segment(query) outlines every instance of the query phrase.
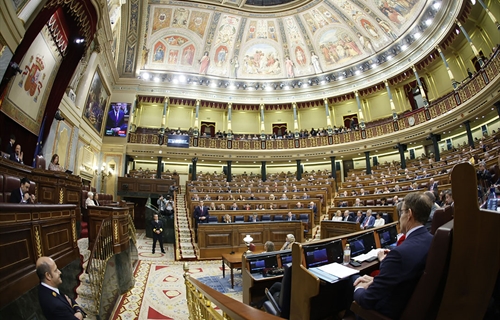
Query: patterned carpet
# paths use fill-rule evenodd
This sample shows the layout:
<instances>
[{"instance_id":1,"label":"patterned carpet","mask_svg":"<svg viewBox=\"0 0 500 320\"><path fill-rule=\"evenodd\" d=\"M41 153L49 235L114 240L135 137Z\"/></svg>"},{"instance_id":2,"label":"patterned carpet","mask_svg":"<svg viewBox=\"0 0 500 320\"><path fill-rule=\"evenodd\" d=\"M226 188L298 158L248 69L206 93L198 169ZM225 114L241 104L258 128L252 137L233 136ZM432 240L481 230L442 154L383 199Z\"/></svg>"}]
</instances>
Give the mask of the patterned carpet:
<instances>
[{"instance_id":1,"label":"patterned carpet","mask_svg":"<svg viewBox=\"0 0 500 320\"><path fill-rule=\"evenodd\" d=\"M189 319L186 300L183 265L184 261L175 261L174 247L170 244L165 245L166 254L157 253L151 254L152 239L146 238L143 230L138 230L137 235L139 256L140 260L135 271L136 286L120 298L116 306L111 319L127 320L138 319L142 320L165 319L185 320ZM199 279L203 282L214 287L229 296L242 302L242 287L241 272L235 270L235 284L234 289L230 289L230 280L229 271L226 267L226 278L222 279L222 265L220 259L211 261L196 261L188 262L190 276Z\"/></svg>"}]
</instances>

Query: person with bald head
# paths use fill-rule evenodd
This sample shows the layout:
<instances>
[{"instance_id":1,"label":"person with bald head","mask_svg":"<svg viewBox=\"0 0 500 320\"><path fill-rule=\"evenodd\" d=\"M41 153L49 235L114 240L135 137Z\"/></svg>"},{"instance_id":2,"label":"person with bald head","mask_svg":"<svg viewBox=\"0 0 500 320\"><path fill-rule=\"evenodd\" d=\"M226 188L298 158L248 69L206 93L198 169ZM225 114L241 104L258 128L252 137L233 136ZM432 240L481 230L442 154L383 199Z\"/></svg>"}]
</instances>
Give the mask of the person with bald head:
<instances>
[{"instance_id":1,"label":"person with bald head","mask_svg":"<svg viewBox=\"0 0 500 320\"><path fill-rule=\"evenodd\" d=\"M62 284L61 272L54 261L49 257L40 257L36 263L36 272L41 282L38 288L39 302L46 318L52 320L83 319L87 315L77 303L66 295L61 294L58 288Z\"/></svg>"}]
</instances>

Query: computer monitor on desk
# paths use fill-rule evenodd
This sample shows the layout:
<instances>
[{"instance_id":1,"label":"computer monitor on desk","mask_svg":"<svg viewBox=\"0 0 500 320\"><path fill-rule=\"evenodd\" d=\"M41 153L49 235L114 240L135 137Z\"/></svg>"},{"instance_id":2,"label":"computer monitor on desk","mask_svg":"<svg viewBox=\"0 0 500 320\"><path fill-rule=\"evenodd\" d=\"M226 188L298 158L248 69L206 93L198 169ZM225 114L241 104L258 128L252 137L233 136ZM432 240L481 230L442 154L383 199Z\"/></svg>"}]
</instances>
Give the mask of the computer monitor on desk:
<instances>
[{"instance_id":1,"label":"computer monitor on desk","mask_svg":"<svg viewBox=\"0 0 500 320\"><path fill-rule=\"evenodd\" d=\"M315 244L305 245L304 244L303 249L306 261L306 266L308 269L324 265L335 262L341 263L343 259L343 253L342 244L341 240L331 241L331 242Z\"/></svg>"},{"instance_id":2,"label":"computer monitor on desk","mask_svg":"<svg viewBox=\"0 0 500 320\"><path fill-rule=\"evenodd\" d=\"M379 236L381 248L385 248L390 247L396 244L397 242L397 229L395 225L392 225L392 226L378 230L377 231L377 232Z\"/></svg>"},{"instance_id":3,"label":"computer monitor on desk","mask_svg":"<svg viewBox=\"0 0 500 320\"><path fill-rule=\"evenodd\" d=\"M278 267L278 263L277 256L276 254L272 255L260 255L255 257L249 258L248 257L249 267L249 272L252 274L256 274L261 273L266 269L276 268Z\"/></svg>"},{"instance_id":4,"label":"computer monitor on desk","mask_svg":"<svg viewBox=\"0 0 500 320\"><path fill-rule=\"evenodd\" d=\"M282 251L280 252L281 266L283 266L287 264L292 262L292 255L291 250L285 250L287 251Z\"/></svg>"},{"instance_id":5,"label":"computer monitor on desk","mask_svg":"<svg viewBox=\"0 0 500 320\"><path fill-rule=\"evenodd\" d=\"M359 255L367 253L373 249L377 248L376 247L375 243L374 232L370 232L354 238L352 238L347 240L351 250L351 257L355 257Z\"/></svg>"}]
</instances>

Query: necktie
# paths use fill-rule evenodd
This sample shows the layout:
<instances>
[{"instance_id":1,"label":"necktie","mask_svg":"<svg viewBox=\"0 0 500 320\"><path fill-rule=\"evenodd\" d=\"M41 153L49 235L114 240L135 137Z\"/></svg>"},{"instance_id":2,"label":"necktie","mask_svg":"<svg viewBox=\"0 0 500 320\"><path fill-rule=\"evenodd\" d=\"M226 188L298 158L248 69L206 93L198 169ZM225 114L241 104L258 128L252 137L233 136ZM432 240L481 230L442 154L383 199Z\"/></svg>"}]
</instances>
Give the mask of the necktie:
<instances>
[{"instance_id":1,"label":"necktie","mask_svg":"<svg viewBox=\"0 0 500 320\"><path fill-rule=\"evenodd\" d=\"M367 217L364 225L366 227L367 226L370 219L370 217Z\"/></svg>"},{"instance_id":2,"label":"necktie","mask_svg":"<svg viewBox=\"0 0 500 320\"><path fill-rule=\"evenodd\" d=\"M401 245L404 240L406 239L406 235L404 234L398 239L397 244L397 246Z\"/></svg>"}]
</instances>

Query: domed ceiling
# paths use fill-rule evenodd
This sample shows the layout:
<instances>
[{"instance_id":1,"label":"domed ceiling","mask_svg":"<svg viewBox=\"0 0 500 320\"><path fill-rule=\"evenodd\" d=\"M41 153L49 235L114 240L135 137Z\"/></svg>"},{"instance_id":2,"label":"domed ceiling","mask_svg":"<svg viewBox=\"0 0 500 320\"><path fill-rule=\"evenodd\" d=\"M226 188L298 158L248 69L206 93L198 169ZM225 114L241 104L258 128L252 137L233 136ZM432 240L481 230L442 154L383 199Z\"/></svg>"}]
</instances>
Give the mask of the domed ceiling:
<instances>
[{"instance_id":1,"label":"domed ceiling","mask_svg":"<svg viewBox=\"0 0 500 320\"><path fill-rule=\"evenodd\" d=\"M334 95L352 92L352 88L374 86L407 69L434 50L437 43L444 38L453 24L463 1L459 0L455 2L435 0L305 0L301 1L271 0L254 1L238 0L173 1L169 0L144 2L137 0L129 0L127 4L128 13L122 21L120 57L118 63L121 78L138 77L147 80L175 82L179 76L187 83L211 86L217 81L219 88L254 89L285 89L289 86L296 89L306 82L311 86L347 79L339 83L321 88L321 95ZM218 99L230 100L233 94L218 90ZM311 99L299 92L294 98L298 100Z\"/></svg>"},{"instance_id":2,"label":"domed ceiling","mask_svg":"<svg viewBox=\"0 0 500 320\"><path fill-rule=\"evenodd\" d=\"M248 5L237 0L196 2L192 1L162 3L150 2L148 8L142 58L139 66L140 70L185 72L195 74L242 79L286 79L329 72L364 60L386 48L406 32L422 13L427 1L423 0L372 0L280 1L249 1L254 5L264 5L268 11L269 5L287 3L295 8L263 14L261 6L258 13Z\"/></svg>"}]
</instances>

